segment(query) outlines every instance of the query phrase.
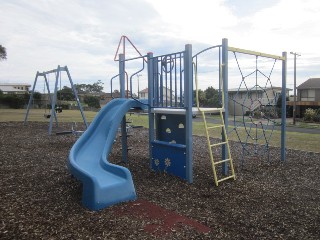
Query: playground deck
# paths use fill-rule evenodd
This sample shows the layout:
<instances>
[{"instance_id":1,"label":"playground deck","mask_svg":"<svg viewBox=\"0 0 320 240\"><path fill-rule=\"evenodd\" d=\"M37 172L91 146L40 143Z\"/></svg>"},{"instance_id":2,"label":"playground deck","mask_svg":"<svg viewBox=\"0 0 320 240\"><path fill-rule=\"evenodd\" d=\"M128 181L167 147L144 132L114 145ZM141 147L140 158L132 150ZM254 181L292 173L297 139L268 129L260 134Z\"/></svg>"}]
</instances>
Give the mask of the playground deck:
<instances>
[{"instance_id":1,"label":"playground deck","mask_svg":"<svg viewBox=\"0 0 320 240\"><path fill-rule=\"evenodd\" d=\"M320 239L320 209L320 193L319 168L320 154L293 150L287 150L287 163L279 164L280 152L279 148L272 148L270 154L272 161L269 165L266 159L247 159L244 170L239 168L241 148L238 143L230 143L236 169L237 180L223 182L218 188L214 184L213 177L204 137L194 137L194 184L189 184L175 177L150 171L148 156L148 131L144 129L132 129L133 133L128 144L132 149L128 155L129 162L125 165L132 173L138 197L136 202L122 203L97 212L88 211L81 204L81 184L71 177L66 167L68 154L76 139L71 135L47 137L47 123L29 123L27 127L20 123L0 123L0 164L1 184L0 194L1 208L1 216L0 239L177 239ZM114 163L121 161L121 144L116 142L109 160Z\"/></svg>"}]
</instances>

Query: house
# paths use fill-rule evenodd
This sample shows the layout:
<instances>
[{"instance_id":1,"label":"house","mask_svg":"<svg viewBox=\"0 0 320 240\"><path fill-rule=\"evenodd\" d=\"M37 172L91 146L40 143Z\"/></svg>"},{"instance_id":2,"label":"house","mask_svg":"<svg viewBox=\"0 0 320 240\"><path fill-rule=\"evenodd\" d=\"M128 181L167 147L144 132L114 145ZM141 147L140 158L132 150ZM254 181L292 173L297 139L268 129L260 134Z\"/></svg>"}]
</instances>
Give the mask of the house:
<instances>
[{"instance_id":1,"label":"house","mask_svg":"<svg viewBox=\"0 0 320 240\"><path fill-rule=\"evenodd\" d=\"M172 90L168 89L170 88L163 87L162 92L163 99L164 103L165 101L169 102L172 98L172 101L175 101L175 96ZM146 88L140 91L139 92L139 98L142 99L147 99L148 97L148 88ZM160 96L161 92L160 94L161 89L159 89L159 93L158 93Z\"/></svg>"},{"instance_id":2,"label":"house","mask_svg":"<svg viewBox=\"0 0 320 240\"><path fill-rule=\"evenodd\" d=\"M100 103L101 107L102 107L108 103L115 98L120 98L120 92L118 91L114 92L112 94L110 93L103 93L100 98Z\"/></svg>"},{"instance_id":3,"label":"house","mask_svg":"<svg viewBox=\"0 0 320 240\"><path fill-rule=\"evenodd\" d=\"M281 87L268 87L264 88L258 87L254 87L252 88L228 89L229 104L228 106L230 115L235 115L237 116L246 114L246 112L251 112L260 107L263 106L263 107L274 106L276 105L279 97L281 95L282 89ZM286 96L289 96L290 89L286 89Z\"/></svg>"},{"instance_id":4,"label":"house","mask_svg":"<svg viewBox=\"0 0 320 240\"><path fill-rule=\"evenodd\" d=\"M0 89L3 93L4 94L21 94L28 93L31 86L30 84L24 83L0 83Z\"/></svg>"},{"instance_id":5,"label":"house","mask_svg":"<svg viewBox=\"0 0 320 240\"><path fill-rule=\"evenodd\" d=\"M138 94L140 99L148 99L148 88L146 88L140 91L139 92Z\"/></svg>"},{"instance_id":6,"label":"house","mask_svg":"<svg viewBox=\"0 0 320 240\"><path fill-rule=\"evenodd\" d=\"M307 108L311 108L315 109L320 108L320 78L310 78L297 87L296 111L296 116L301 117L303 117L304 113ZM292 106L294 105L294 101L291 101L287 102L287 105Z\"/></svg>"}]
</instances>

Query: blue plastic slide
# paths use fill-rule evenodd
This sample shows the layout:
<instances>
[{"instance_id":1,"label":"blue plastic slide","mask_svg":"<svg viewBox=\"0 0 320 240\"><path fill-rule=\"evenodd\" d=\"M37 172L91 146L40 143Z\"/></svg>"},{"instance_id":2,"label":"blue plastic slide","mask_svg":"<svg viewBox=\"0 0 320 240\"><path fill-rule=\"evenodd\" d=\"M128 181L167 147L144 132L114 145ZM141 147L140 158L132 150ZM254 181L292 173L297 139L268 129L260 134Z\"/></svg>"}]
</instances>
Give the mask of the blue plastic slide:
<instances>
[{"instance_id":1,"label":"blue plastic slide","mask_svg":"<svg viewBox=\"0 0 320 240\"><path fill-rule=\"evenodd\" d=\"M131 108L136 107L141 107L142 104L132 99L114 99L102 108L88 128L80 138L76 142L70 151L68 168L73 175L82 182L83 186L82 202L84 206L92 210L98 210L120 202L132 200L136 199L136 194L131 174L127 168L109 163L107 159L112 147L119 125L127 111Z\"/></svg>"}]
</instances>

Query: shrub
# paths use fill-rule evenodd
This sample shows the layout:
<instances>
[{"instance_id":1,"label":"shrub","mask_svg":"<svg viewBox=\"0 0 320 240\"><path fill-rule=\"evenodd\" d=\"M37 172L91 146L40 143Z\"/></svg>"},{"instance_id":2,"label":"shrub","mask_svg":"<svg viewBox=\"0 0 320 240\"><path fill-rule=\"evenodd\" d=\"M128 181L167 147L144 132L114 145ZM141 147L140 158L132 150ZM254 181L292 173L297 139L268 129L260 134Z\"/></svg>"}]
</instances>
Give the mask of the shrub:
<instances>
[{"instance_id":1,"label":"shrub","mask_svg":"<svg viewBox=\"0 0 320 240\"><path fill-rule=\"evenodd\" d=\"M277 108L271 107L267 107L262 110L262 111L264 115L264 117L269 118L278 118L279 115L278 110ZM280 111L280 116L281 114L281 109Z\"/></svg>"},{"instance_id":2,"label":"shrub","mask_svg":"<svg viewBox=\"0 0 320 240\"><path fill-rule=\"evenodd\" d=\"M306 110L304 116L304 121L314 121L315 118L317 114L316 115L316 110L312 109L313 108L309 108L307 109Z\"/></svg>"},{"instance_id":3,"label":"shrub","mask_svg":"<svg viewBox=\"0 0 320 240\"><path fill-rule=\"evenodd\" d=\"M320 122L320 114L317 114L314 118L315 123L316 122Z\"/></svg>"},{"instance_id":4,"label":"shrub","mask_svg":"<svg viewBox=\"0 0 320 240\"><path fill-rule=\"evenodd\" d=\"M253 112L253 117L259 119L262 117L262 112L258 109Z\"/></svg>"},{"instance_id":5,"label":"shrub","mask_svg":"<svg viewBox=\"0 0 320 240\"><path fill-rule=\"evenodd\" d=\"M16 109L23 108L25 104L25 101L24 96L20 96L13 94L5 94L7 95L2 95L0 99L0 103L4 104L12 108Z\"/></svg>"},{"instance_id":6,"label":"shrub","mask_svg":"<svg viewBox=\"0 0 320 240\"><path fill-rule=\"evenodd\" d=\"M85 96L84 99L84 103L88 104L89 107L91 107L99 109L100 107L100 101L99 97L91 96Z\"/></svg>"}]
</instances>

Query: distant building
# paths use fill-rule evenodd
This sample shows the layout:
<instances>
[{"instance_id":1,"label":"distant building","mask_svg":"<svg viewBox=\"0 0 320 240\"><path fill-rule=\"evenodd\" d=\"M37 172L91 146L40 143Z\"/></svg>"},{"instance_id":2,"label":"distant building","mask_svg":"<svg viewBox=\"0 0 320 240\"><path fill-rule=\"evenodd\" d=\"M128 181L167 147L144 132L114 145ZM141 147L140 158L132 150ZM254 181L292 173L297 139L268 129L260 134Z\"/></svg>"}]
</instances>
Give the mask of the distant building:
<instances>
[{"instance_id":1,"label":"distant building","mask_svg":"<svg viewBox=\"0 0 320 240\"><path fill-rule=\"evenodd\" d=\"M248 111L253 111L258 108L262 106L275 106L282 91L282 87L272 87L262 88L253 88L249 89L245 88L228 89L229 105L229 114L238 116L244 114ZM286 95L288 98L290 89L286 89Z\"/></svg>"},{"instance_id":2,"label":"distant building","mask_svg":"<svg viewBox=\"0 0 320 240\"><path fill-rule=\"evenodd\" d=\"M5 94L23 94L29 92L29 90L31 86L30 84L22 83L0 83L0 90Z\"/></svg>"},{"instance_id":3,"label":"distant building","mask_svg":"<svg viewBox=\"0 0 320 240\"><path fill-rule=\"evenodd\" d=\"M163 100L166 101L170 101L172 97L172 99L173 101L175 96L173 92L173 91L168 88L164 87L163 86L162 93L161 91L163 98ZM139 93L139 98L142 99L147 99L148 97L148 88L146 88L142 90ZM159 88L159 96L160 94L161 88L160 90Z\"/></svg>"},{"instance_id":4,"label":"distant building","mask_svg":"<svg viewBox=\"0 0 320 240\"><path fill-rule=\"evenodd\" d=\"M320 78L311 78L306 81L297 87L296 111L296 116L301 117L303 117L304 113L307 108L311 108L315 109L320 108ZM294 101L291 101L287 102L287 105L293 106L294 105Z\"/></svg>"},{"instance_id":5,"label":"distant building","mask_svg":"<svg viewBox=\"0 0 320 240\"><path fill-rule=\"evenodd\" d=\"M148 88L146 88L142 90L138 93L140 99L148 99Z\"/></svg>"}]
</instances>

